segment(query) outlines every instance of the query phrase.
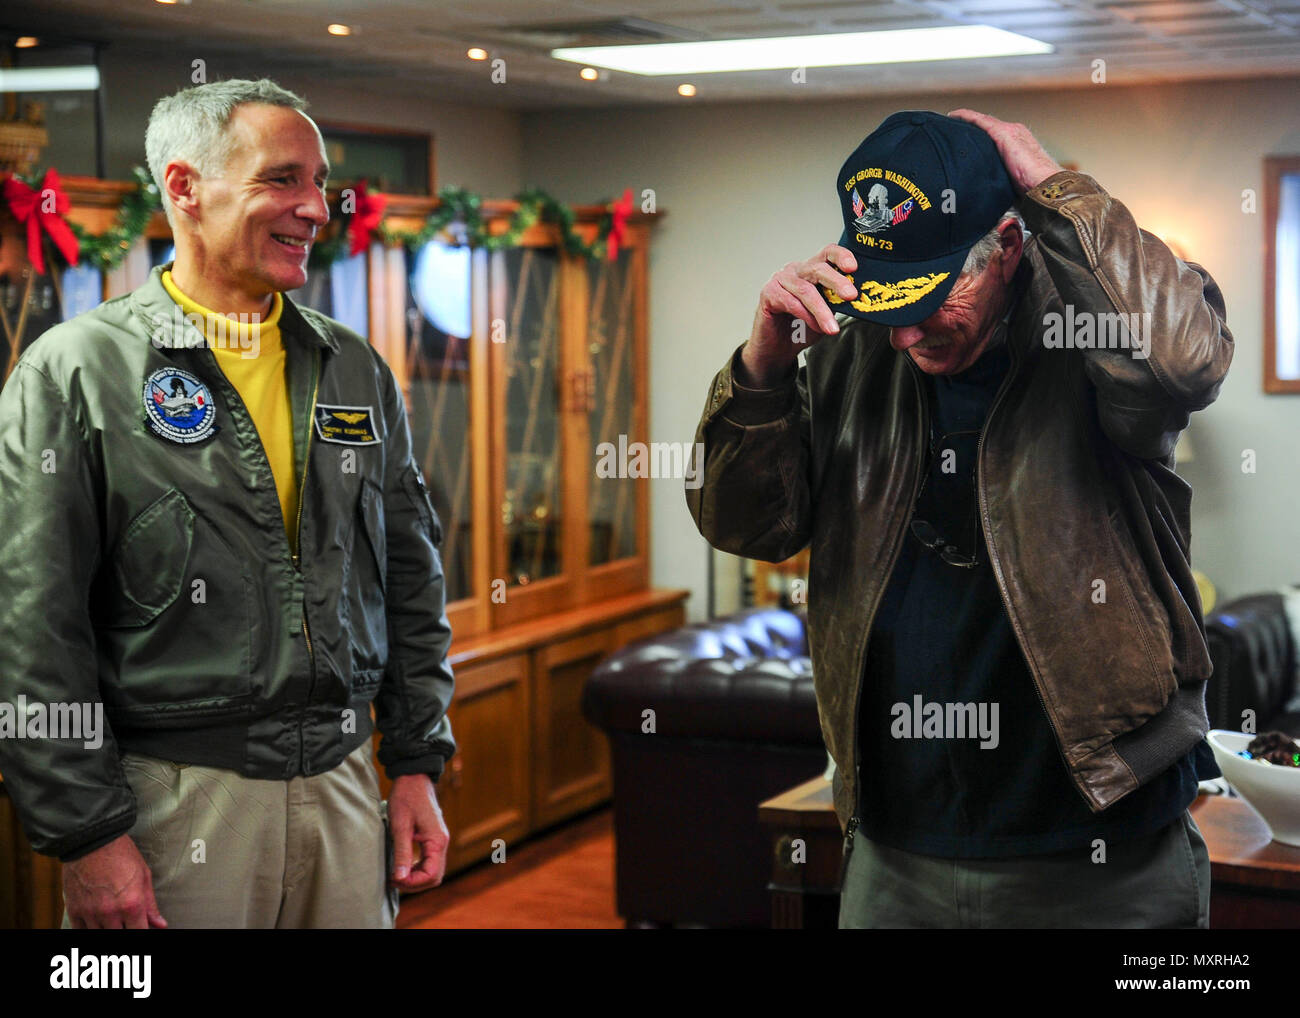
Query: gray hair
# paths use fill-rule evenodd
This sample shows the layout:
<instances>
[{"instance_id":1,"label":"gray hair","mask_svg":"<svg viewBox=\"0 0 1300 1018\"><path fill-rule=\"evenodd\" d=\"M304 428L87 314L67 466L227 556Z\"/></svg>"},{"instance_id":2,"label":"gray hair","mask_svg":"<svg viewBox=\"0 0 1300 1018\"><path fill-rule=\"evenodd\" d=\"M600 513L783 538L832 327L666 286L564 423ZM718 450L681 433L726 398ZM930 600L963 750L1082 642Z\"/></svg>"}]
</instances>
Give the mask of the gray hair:
<instances>
[{"instance_id":1,"label":"gray hair","mask_svg":"<svg viewBox=\"0 0 1300 1018\"><path fill-rule=\"evenodd\" d=\"M165 189L164 174L167 165L174 160L185 160L205 175L218 174L226 165L233 147L227 128L235 109L242 104L255 103L286 107L303 113L308 105L305 100L268 79L259 80L235 79L212 82L183 90L159 100L152 110L146 133L146 155L149 170L158 189L169 224L174 228L173 209Z\"/></svg>"},{"instance_id":2,"label":"gray hair","mask_svg":"<svg viewBox=\"0 0 1300 1018\"><path fill-rule=\"evenodd\" d=\"M986 268L993 254L1000 246L999 227L1009 220L1016 220L1023 235L1029 235L1023 218L1014 206L1003 213L996 226L980 239L969 251L961 275L978 275Z\"/></svg>"}]
</instances>

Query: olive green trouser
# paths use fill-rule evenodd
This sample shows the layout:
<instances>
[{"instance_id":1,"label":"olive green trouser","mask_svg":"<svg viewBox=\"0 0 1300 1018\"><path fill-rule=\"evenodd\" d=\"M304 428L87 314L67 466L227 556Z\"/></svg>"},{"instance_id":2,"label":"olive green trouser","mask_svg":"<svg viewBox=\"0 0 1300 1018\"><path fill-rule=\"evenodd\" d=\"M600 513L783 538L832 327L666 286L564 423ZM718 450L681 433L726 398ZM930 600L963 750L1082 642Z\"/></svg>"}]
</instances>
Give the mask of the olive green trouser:
<instances>
[{"instance_id":1,"label":"olive green trouser","mask_svg":"<svg viewBox=\"0 0 1300 1018\"><path fill-rule=\"evenodd\" d=\"M1046 855L996 859L951 859L919 855L881 845L855 832L843 882L839 921L840 928L1209 928L1210 864L1207 847L1189 811L1155 834L1106 846L1106 862L1094 862L1092 848Z\"/></svg>"},{"instance_id":2,"label":"olive green trouser","mask_svg":"<svg viewBox=\"0 0 1300 1018\"><path fill-rule=\"evenodd\" d=\"M138 818L130 833L151 871L158 908L170 928L393 928L399 895L387 886L391 854L385 812L368 740L333 769L318 775L281 780L249 779L227 769L177 763L132 753L124 754L123 767L137 801Z\"/></svg>"}]
</instances>

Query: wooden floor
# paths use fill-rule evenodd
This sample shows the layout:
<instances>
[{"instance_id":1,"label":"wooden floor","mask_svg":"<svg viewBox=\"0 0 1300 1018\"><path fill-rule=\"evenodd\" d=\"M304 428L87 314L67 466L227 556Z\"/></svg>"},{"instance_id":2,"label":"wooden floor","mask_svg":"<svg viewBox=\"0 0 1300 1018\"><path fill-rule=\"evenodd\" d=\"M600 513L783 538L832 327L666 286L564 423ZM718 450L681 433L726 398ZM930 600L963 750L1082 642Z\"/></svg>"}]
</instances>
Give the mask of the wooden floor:
<instances>
[{"instance_id":1,"label":"wooden floor","mask_svg":"<svg viewBox=\"0 0 1300 1018\"><path fill-rule=\"evenodd\" d=\"M485 862L453 876L442 886L423 893L403 897L396 925L400 929L622 929L624 924L615 911L614 882L614 849L612 811L608 807L577 819L541 837L508 849L505 863Z\"/></svg>"}]
</instances>

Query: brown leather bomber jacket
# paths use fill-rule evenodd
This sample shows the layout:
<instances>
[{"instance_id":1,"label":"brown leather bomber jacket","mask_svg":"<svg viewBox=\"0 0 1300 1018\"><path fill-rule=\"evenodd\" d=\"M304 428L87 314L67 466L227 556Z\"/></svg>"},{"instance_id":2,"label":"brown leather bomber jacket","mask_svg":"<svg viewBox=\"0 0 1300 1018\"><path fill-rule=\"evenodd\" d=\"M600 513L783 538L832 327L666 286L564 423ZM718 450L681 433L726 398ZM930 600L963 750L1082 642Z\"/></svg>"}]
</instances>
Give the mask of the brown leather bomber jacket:
<instances>
[{"instance_id":1,"label":"brown leather bomber jacket","mask_svg":"<svg viewBox=\"0 0 1300 1018\"><path fill-rule=\"evenodd\" d=\"M1012 364L987 416L978 453L978 496L983 532L1004 604L1073 782L1095 813L1109 807L1184 756L1208 730L1204 692L1211 669L1189 557L1191 488L1174 470L1173 447L1190 414L1215 400L1233 355L1221 291L1202 267L1179 260L1088 175L1062 170L1026 193L1018 205L1030 231L1017 282L1022 291L1007 328ZM841 331L808 348L805 363L781 387L746 389L732 378L739 347L713 381L696 437L705 449L703 485L686 490L688 506L703 536L721 551L768 561L782 561L811 543L808 601L809 640L822 732L837 769L833 800L842 827L849 829L858 782L857 712L868 636L915 506L929 421L919 372L910 357L889 347L888 328L840 315ZM1062 346L1056 340L1070 325L1081 313L1140 315L1141 349ZM1047 332L1055 312L1064 329Z\"/></svg>"}]
</instances>

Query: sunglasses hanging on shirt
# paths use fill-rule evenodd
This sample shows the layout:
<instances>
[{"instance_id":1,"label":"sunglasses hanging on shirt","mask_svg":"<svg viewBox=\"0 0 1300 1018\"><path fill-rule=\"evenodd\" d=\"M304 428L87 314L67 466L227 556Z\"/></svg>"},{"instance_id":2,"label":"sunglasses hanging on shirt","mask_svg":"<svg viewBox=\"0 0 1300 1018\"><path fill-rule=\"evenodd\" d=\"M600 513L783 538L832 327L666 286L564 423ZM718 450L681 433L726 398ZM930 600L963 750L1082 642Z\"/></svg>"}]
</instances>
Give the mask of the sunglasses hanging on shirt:
<instances>
[{"instance_id":1,"label":"sunglasses hanging on shirt","mask_svg":"<svg viewBox=\"0 0 1300 1018\"><path fill-rule=\"evenodd\" d=\"M912 533L924 546L938 554L944 562L957 568L974 569L979 563L979 550L978 499L976 489L976 470L972 467L971 476L972 494L970 555L966 553L942 536L934 525L923 519L913 518L910 528ZM935 439L932 430L929 453L922 485L917 497L918 506L929 479L930 468L935 456L947 440L962 436L979 435L979 429L949 432Z\"/></svg>"}]
</instances>

